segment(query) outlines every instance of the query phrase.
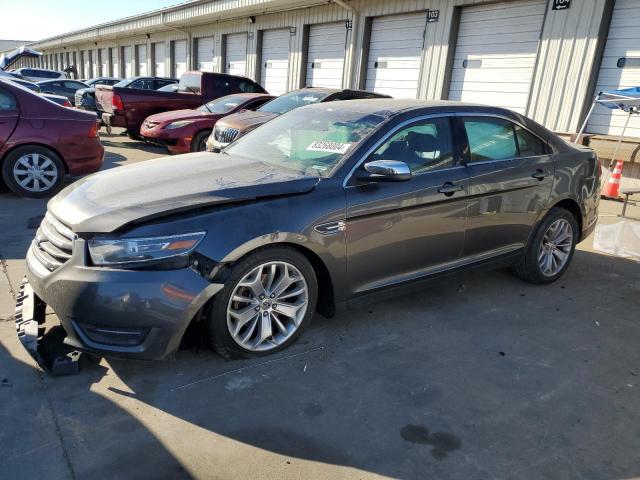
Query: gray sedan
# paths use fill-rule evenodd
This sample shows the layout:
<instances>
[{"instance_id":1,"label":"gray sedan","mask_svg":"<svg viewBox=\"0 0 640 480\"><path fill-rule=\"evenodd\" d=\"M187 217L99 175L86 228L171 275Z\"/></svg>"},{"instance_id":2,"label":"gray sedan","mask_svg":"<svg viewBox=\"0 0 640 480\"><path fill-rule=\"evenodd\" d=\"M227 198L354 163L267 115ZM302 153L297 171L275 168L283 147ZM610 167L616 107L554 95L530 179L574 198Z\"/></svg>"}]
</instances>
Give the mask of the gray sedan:
<instances>
[{"instance_id":1,"label":"gray sedan","mask_svg":"<svg viewBox=\"0 0 640 480\"><path fill-rule=\"evenodd\" d=\"M28 279L19 298L22 305L32 306L19 313L21 338L33 349L36 340L29 341L29 322L39 322L46 303L56 312L67 334L66 343L84 351L156 360L174 354L189 323L203 322L213 348L226 357L248 357L273 353L290 345L305 329L316 311L328 317L337 311L381 299L390 292L411 288L444 274L487 265L510 265L521 280L547 285L565 274L577 244L593 230L597 217L600 177L599 162L593 151L568 144L537 123L506 109L456 103L375 99L316 104L291 111L250 132L218 154L196 153L113 169L75 182L50 201L48 212L27 255Z\"/></svg>"}]
</instances>

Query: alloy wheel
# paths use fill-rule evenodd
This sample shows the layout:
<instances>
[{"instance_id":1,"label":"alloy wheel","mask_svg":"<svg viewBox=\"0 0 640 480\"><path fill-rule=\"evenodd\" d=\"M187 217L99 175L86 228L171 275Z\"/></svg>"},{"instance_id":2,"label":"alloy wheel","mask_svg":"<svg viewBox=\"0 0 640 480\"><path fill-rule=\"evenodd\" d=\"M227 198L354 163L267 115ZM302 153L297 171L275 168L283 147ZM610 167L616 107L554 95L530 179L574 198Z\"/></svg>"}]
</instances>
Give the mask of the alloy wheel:
<instances>
[{"instance_id":1,"label":"alloy wheel","mask_svg":"<svg viewBox=\"0 0 640 480\"><path fill-rule=\"evenodd\" d=\"M569 259L573 245L573 229L570 223L565 219L561 218L554 221L549 227L543 236L538 255L538 263L541 273L548 277L552 277L559 273L564 267Z\"/></svg>"},{"instance_id":2,"label":"alloy wheel","mask_svg":"<svg viewBox=\"0 0 640 480\"><path fill-rule=\"evenodd\" d=\"M58 178L58 169L53 161L45 155L38 153L30 153L19 158L13 167L13 173L14 179L19 186L23 189L30 192L37 193L45 192L49 190L55 185Z\"/></svg>"},{"instance_id":3,"label":"alloy wheel","mask_svg":"<svg viewBox=\"0 0 640 480\"><path fill-rule=\"evenodd\" d=\"M308 307L309 295L307 283L300 270L290 263L279 261L270 261L254 268L242 278L233 291L227 307L227 324L229 332L236 343L246 350L264 352L275 348L282 344L296 332L305 316Z\"/></svg>"}]
</instances>

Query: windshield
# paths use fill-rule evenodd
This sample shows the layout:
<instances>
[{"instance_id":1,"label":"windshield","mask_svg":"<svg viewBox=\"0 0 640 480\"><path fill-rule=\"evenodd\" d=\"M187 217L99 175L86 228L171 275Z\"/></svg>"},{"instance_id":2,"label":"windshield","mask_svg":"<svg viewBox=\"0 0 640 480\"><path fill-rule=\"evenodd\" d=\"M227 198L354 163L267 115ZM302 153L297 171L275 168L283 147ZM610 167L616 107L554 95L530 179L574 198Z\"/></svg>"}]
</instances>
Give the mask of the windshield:
<instances>
[{"instance_id":1,"label":"windshield","mask_svg":"<svg viewBox=\"0 0 640 480\"><path fill-rule=\"evenodd\" d=\"M299 90L282 95L258 108L257 111L271 113L279 115L299 107L319 102L329 95L329 93L321 92L301 91Z\"/></svg>"},{"instance_id":2,"label":"windshield","mask_svg":"<svg viewBox=\"0 0 640 480\"><path fill-rule=\"evenodd\" d=\"M239 105L245 102L247 98L243 96L236 96L232 95L230 96L226 96L209 102L197 108L196 110L201 112L221 114L228 113Z\"/></svg>"},{"instance_id":3,"label":"windshield","mask_svg":"<svg viewBox=\"0 0 640 480\"><path fill-rule=\"evenodd\" d=\"M224 153L234 154L292 170L305 175L325 177L341 162L345 154L349 152L384 120L383 116L351 111L336 110L328 106L324 109L317 108L296 110L276 118L268 122L242 137L223 150Z\"/></svg>"}]
</instances>

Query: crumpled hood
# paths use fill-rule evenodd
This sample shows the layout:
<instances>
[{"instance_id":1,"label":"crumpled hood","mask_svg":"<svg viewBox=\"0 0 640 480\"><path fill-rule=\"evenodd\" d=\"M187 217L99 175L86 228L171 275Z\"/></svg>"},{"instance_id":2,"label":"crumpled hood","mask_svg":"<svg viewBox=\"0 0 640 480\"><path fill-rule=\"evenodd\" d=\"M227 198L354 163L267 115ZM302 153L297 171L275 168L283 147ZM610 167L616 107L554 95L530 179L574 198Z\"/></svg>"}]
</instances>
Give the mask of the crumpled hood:
<instances>
[{"instance_id":1,"label":"crumpled hood","mask_svg":"<svg viewBox=\"0 0 640 480\"><path fill-rule=\"evenodd\" d=\"M206 152L199 152L179 156L165 157L107 170L84 178L65 188L48 203L48 210L77 233L105 233L112 232L128 224L196 207L250 200L262 197L304 193L313 189L320 180L316 177L309 177L247 158Z\"/></svg>"},{"instance_id":2,"label":"crumpled hood","mask_svg":"<svg viewBox=\"0 0 640 480\"><path fill-rule=\"evenodd\" d=\"M182 110L170 111L155 114L148 117L147 116L147 120L161 123L177 121L181 120L205 118L217 115L212 113L204 112L200 112L195 110L187 109Z\"/></svg>"}]
</instances>

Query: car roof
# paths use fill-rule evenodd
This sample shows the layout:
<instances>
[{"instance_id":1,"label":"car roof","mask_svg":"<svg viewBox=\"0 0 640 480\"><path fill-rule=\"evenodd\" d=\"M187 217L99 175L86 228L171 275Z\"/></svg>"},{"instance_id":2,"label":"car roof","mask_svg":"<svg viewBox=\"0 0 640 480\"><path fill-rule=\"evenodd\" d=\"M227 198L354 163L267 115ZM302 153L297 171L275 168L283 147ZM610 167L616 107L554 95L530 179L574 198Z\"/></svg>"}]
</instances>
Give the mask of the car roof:
<instances>
[{"instance_id":1,"label":"car roof","mask_svg":"<svg viewBox=\"0 0 640 480\"><path fill-rule=\"evenodd\" d=\"M485 112L492 111L497 114L506 112L513 113L506 109L484 105L456 101L440 100L393 99L389 98L372 98L370 99L360 99L346 100L338 102L320 103L309 105L301 108L309 109L314 108L325 109L329 108L339 111L355 111L367 114L375 114L383 116L392 116L406 111L427 109L456 111L481 110Z\"/></svg>"}]
</instances>

